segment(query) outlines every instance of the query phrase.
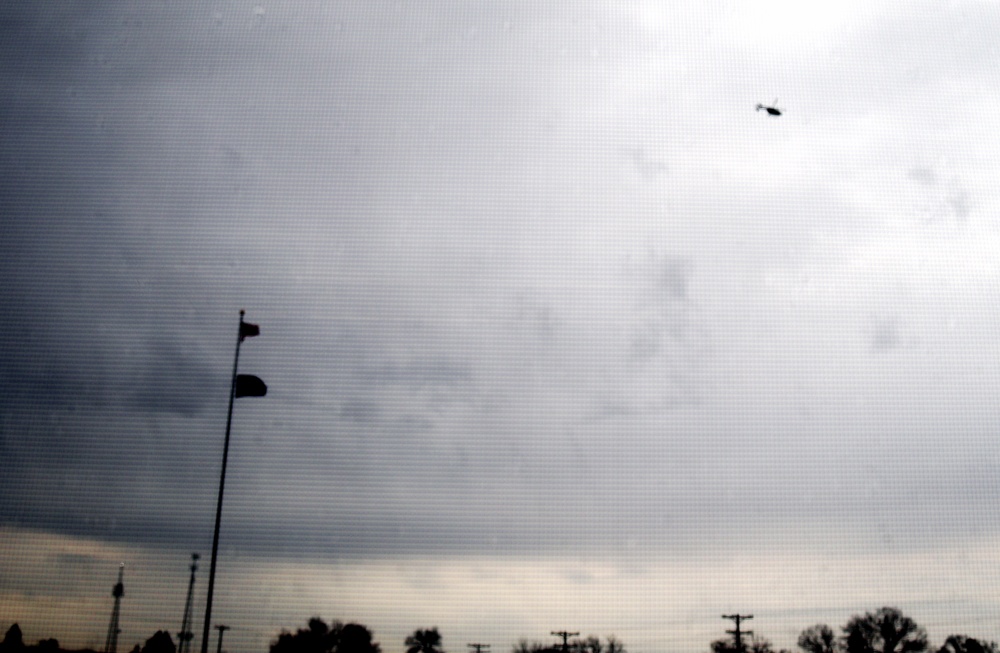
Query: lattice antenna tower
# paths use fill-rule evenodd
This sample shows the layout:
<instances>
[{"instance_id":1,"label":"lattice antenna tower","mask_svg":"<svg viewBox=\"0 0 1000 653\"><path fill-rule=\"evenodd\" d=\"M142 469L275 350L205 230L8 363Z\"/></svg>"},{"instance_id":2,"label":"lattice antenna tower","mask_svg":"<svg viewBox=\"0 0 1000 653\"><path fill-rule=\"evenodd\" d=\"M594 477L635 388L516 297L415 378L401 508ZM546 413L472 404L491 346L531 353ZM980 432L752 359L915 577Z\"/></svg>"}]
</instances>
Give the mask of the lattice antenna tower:
<instances>
[{"instance_id":1,"label":"lattice antenna tower","mask_svg":"<svg viewBox=\"0 0 1000 653\"><path fill-rule=\"evenodd\" d=\"M113 589L112 594L115 600L109 624L104 653L117 653L117 648L118 636L121 631L119 625L121 601L124 594L123 575L125 563L121 562L119 568L118 580Z\"/></svg>"},{"instance_id":2,"label":"lattice antenna tower","mask_svg":"<svg viewBox=\"0 0 1000 653\"><path fill-rule=\"evenodd\" d=\"M179 645L177 653L190 653L191 643L193 636L192 628L193 614L193 590L195 582L195 574L197 570L197 562L200 557L198 553L192 553L191 557L192 561L190 567L190 577L182 624L181 628L178 634Z\"/></svg>"}]
</instances>

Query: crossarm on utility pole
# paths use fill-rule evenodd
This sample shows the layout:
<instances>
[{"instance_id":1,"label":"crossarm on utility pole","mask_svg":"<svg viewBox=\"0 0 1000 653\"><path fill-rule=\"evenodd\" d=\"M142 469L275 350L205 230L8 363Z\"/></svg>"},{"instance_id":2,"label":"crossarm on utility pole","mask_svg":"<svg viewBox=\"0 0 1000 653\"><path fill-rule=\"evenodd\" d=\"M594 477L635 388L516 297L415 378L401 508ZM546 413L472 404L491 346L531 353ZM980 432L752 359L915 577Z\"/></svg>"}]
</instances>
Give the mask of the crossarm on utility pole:
<instances>
[{"instance_id":1,"label":"crossarm on utility pole","mask_svg":"<svg viewBox=\"0 0 1000 653\"><path fill-rule=\"evenodd\" d=\"M729 619L735 621L735 629L725 631L729 634L734 634L736 653L743 653L742 634L752 635L754 631L741 631L741 621L752 619L754 615L741 615L737 613L732 615L722 615L722 619Z\"/></svg>"}]
</instances>

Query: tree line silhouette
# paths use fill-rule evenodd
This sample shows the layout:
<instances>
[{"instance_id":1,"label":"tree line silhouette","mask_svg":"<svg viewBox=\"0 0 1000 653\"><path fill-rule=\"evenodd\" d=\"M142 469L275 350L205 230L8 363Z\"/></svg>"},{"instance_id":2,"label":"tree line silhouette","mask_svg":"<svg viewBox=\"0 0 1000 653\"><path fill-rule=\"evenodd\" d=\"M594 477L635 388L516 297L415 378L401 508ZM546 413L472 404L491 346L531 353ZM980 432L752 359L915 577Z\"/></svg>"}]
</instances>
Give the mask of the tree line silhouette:
<instances>
[{"instance_id":1,"label":"tree line silhouette","mask_svg":"<svg viewBox=\"0 0 1000 653\"><path fill-rule=\"evenodd\" d=\"M22 632L18 624L14 623L7 631L0 645L0 653L68 653L66 649L62 648L58 640L54 638L43 639L34 645L24 644ZM176 646L168 631L163 630L155 633L146 641L144 646L136 644L131 653L176 653ZM73 653L98 653L90 649L79 649Z\"/></svg>"},{"instance_id":2,"label":"tree line silhouette","mask_svg":"<svg viewBox=\"0 0 1000 653\"><path fill-rule=\"evenodd\" d=\"M925 629L895 607L883 607L874 611L852 616L842 628L839 635L827 624L817 624L802 630L796 642L801 653L1000 653L997 643L978 639L962 634L948 635L941 646L935 649L930 646ZM336 621L328 624L319 617L309 619L306 626L293 632L283 630L270 642L269 653L382 653L380 644L375 641L372 631L362 624ZM590 635L560 645L521 639L510 649L510 653L627 653L624 644L613 635L603 639ZM776 651L768 638L755 635L741 640L725 638L711 642L708 653L794 653L786 650ZM25 645L20 627L15 622L7 631L0 645L0 653L63 653L57 639L41 639L36 645ZM417 629L405 638L406 653L445 653L442 636L437 627ZM177 648L169 631L156 631L142 646L136 644L131 653L176 653ZM76 653L95 653L87 648Z\"/></svg>"},{"instance_id":3,"label":"tree line silhouette","mask_svg":"<svg viewBox=\"0 0 1000 653\"><path fill-rule=\"evenodd\" d=\"M623 643L614 636L608 636L603 643L597 636L590 635L583 638L568 641L566 647L566 653L627 653ZM529 641L521 638L512 648L510 653L563 653L563 646L559 644L548 644L536 641Z\"/></svg>"},{"instance_id":4,"label":"tree line silhouette","mask_svg":"<svg viewBox=\"0 0 1000 653\"><path fill-rule=\"evenodd\" d=\"M958 634L949 635L939 648L931 650L925 629L895 607L883 607L871 612L852 616L841 629L842 633L839 637L831 627L825 624L817 624L801 631L797 640L797 646L804 653L927 653L932 650L936 653L1000 653L996 643ZM792 653L785 650L775 652L770 641L763 637L751 637L749 642L743 642L738 651L735 640L723 639L714 641L710 646L711 653Z\"/></svg>"}]
</instances>

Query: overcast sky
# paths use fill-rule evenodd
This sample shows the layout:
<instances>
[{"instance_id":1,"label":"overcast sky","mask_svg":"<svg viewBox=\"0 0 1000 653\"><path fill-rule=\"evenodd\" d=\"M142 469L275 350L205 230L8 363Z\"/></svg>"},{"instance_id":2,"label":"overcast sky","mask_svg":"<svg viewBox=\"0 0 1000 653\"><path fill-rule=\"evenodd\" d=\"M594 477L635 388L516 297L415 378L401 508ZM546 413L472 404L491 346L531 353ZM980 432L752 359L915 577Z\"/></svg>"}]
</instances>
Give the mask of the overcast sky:
<instances>
[{"instance_id":1,"label":"overcast sky","mask_svg":"<svg viewBox=\"0 0 1000 653\"><path fill-rule=\"evenodd\" d=\"M239 369L268 383L268 397L240 399L235 409L214 620L234 626L225 639L232 653L261 653L280 629L301 627L311 615L365 622L389 653L415 628L439 626L449 653L484 640L503 653L520 637L550 642L552 629L619 636L632 653L701 653L730 626L722 612L754 613L754 631L789 649L800 630L822 620L837 628L855 613L895 604L927 627L935 644L954 632L1000 641L1000 443L998 439L1000 284L1000 72L1000 5L991 1L802 3L797 1L339 2L211 0L204 2L7 2L0 16L0 627L19 620L29 642L54 635L66 645L103 647L118 562L126 562L122 648L181 625L189 552L202 552L195 620L200 632L238 310L262 332L243 344ZM780 118L755 110L759 103L780 107Z\"/></svg>"}]
</instances>

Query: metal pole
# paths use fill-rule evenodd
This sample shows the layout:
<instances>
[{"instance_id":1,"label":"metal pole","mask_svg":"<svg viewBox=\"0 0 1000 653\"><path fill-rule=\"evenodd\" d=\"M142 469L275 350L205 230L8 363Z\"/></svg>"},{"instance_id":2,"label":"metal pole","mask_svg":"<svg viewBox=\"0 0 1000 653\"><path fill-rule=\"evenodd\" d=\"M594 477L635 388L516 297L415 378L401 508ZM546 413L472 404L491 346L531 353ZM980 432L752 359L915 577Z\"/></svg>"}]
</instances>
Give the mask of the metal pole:
<instances>
[{"instance_id":1,"label":"metal pole","mask_svg":"<svg viewBox=\"0 0 1000 653\"><path fill-rule=\"evenodd\" d=\"M246 311L240 310L240 317L231 382L223 456L219 488L209 576L202 642L201 653L208 653L209 638L211 627L211 617L221 520L226 471L230 438L231 425L236 385L238 360L243 331L243 318Z\"/></svg>"},{"instance_id":2,"label":"metal pole","mask_svg":"<svg viewBox=\"0 0 1000 653\"><path fill-rule=\"evenodd\" d=\"M215 627L219 632L217 653L222 653L222 645L224 632L230 628L228 625L218 624Z\"/></svg>"}]
</instances>

